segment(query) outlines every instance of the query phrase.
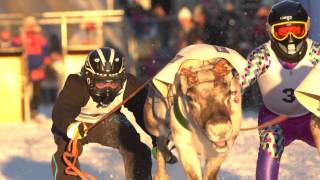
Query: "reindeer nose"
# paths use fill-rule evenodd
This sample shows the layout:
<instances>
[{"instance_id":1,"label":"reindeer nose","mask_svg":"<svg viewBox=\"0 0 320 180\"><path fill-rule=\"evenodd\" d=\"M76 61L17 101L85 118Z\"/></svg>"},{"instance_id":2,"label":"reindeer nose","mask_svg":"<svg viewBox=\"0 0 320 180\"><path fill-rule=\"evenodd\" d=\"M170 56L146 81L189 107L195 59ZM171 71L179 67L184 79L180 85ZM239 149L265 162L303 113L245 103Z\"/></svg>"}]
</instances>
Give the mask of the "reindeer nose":
<instances>
[{"instance_id":1,"label":"reindeer nose","mask_svg":"<svg viewBox=\"0 0 320 180\"><path fill-rule=\"evenodd\" d=\"M231 120L225 119L227 120L211 120L211 121L207 123L206 130L208 137L212 142L217 142L226 141L230 139L232 134L232 125Z\"/></svg>"}]
</instances>

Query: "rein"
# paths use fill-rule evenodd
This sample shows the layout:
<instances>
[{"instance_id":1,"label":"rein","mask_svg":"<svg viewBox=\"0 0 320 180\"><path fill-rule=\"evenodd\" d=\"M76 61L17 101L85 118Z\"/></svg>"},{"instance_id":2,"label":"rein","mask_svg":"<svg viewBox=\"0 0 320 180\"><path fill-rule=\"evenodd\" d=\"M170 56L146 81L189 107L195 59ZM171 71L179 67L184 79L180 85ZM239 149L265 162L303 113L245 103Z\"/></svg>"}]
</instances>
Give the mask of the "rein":
<instances>
[{"instance_id":1,"label":"rein","mask_svg":"<svg viewBox=\"0 0 320 180\"><path fill-rule=\"evenodd\" d=\"M258 126L245 128L241 128L240 131L248 131L257 129L261 129L272 126L278 124L279 124L287 120L288 117L284 115L280 115L276 117L269 120L268 120L260 125Z\"/></svg>"},{"instance_id":2,"label":"rein","mask_svg":"<svg viewBox=\"0 0 320 180\"><path fill-rule=\"evenodd\" d=\"M182 113L179 107L178 97L176 96L175 95L173 104L174 114L175 116L178 121L185 129L190 130L188 126L189 122L188 123L188 119L185 118Z\"/></svg>"},{"instance_id":3,"label":"rein","mask_svg":"<svg viewBox=\"0 0 320 180\"><path fill-rule=\"evenodd\" d=\"M76 138L74 139L71 139L68 144L67 150L63 153L63 160L67 166L65 169L65 173L68 175L74 176L78 176L83 180L96 180L97 178L85 172L83 172L78 168L76 167L76 163L78 160L78 139ZM153 76L141 85L124 100L110 111L107 113L102 117L95 123L88 127L87 132L87 134L95 127L102 122L119 109L132 98L139 92L147 85L150 83L153 78ZM76 135L76 137L80 136L79 131Z\"/></svg>"}]
</instances>

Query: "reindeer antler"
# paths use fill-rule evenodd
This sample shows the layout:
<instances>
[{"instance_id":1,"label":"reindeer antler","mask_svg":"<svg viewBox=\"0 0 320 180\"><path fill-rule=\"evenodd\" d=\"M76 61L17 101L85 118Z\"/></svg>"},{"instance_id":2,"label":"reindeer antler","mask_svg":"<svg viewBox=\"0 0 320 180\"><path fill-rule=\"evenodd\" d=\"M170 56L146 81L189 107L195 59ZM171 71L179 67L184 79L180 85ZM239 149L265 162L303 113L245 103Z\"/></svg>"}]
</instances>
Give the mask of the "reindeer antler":
<instances>
[{"instance_id":1,"label":"reindeer antler","mask_svg":"<svg viewBox=\"0 0 320 180\"><path fill-rule=\"evenodd\" d=\"M188 84L194 84L198 82L197 72L194 72L188 68L181 68L180 71L180 75L185 76L187 78Z\"/></svg>"}]
</instances>

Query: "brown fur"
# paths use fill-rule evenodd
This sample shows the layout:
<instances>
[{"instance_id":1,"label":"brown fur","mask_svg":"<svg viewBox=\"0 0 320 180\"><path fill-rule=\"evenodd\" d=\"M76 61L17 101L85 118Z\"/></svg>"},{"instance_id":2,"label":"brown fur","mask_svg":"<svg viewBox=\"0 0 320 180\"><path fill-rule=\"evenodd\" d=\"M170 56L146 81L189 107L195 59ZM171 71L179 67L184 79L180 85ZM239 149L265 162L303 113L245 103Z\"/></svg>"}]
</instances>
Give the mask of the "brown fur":
<instances>
[{"instance_id":1,"label":"brown fur","mask_svg":"<svg viewBox=\"0 0 320 180\"><path fill-rule=\"evenodd\" d=\"M212 66L206 66L203 71L200 66L196 71L192 68L181 68L180 72L177 74L174 82L170 89L169 97L163 97L152 88L150 90L149 96L144 109L146 125L149 131L162 139L168 137L169 133L169 129L165 126L166 121L170 121L170 128L173 141L176 146L182 165L189 180L203 179L208 180L215 179L222 163L227 155L227 152L221 154L217 151L213 157L205 157L206 161L206 165L203 174L202 172L198 155L204 151L201 138L205 138L211 140L224 140L228 148L233 144L239 131L242 114L241 109L240 87L236 80L232 79L231 72L232 66L224 60L218 61ZM183 128L176 118L173 112L173 100L171 96L179 96L180 99L186 103L183 106L191 113L183 112L189 114L188 118L192 118L197 125L205 133L206 137L196 136L193 131ZM158 166L155 179L167 178L163 156L158 153ZM166 143L159 143L159 148L161 152L166 150ZM231 96L231 90L237 90L235 97ZM238 99L237 103L234 102Z\"/></svg>"}]
</instances>

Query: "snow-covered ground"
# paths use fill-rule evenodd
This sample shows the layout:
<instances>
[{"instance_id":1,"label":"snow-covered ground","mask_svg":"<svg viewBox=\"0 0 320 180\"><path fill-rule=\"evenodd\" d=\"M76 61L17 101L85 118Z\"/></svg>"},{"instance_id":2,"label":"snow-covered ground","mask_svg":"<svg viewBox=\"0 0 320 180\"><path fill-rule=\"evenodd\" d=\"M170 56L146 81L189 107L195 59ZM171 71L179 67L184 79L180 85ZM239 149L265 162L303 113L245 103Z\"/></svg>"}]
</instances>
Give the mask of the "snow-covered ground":
<instances>
[{"instance_id":1,"label":"snow-covered ground","mask_svg":"<svg viewBox=\"0 0 320 180\"><path fill-rule=\"evenodd\" d=\"M0 180L43 180L52 179L50 163L51 157L55 150L55 146L50 131L51 121L47 120L40 124L31 122L18 124L0 124ZM242 132L238 138L231 152L222 167L219 175L220 179L232 180L235 179L255 179L255 169L257 156L258 142L258 138L257 131L249 131L247 132ZM316 149L312 148L300 141L296 141L286 148L282 158L282 162L280 170L280 179L309 179L320 179L320 158L317 154ZM95 144L89 144L84 147L84 152L80 159L82 166L82 170L89 172L102 180L120 180L124 179L124 171L121 157L116 150ZM185 179L181 167L178 163L177 165L168 165L169 176L174 180L181 180ZM256 126L255 113L245 113L245 118L242 127ZM142 135L142 139L150 144L150 140L146 135ZM155 171L155 163L152 171Z\"/></svg>"}]
</instances>

